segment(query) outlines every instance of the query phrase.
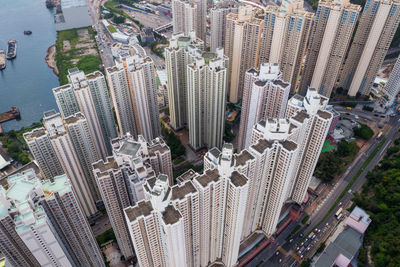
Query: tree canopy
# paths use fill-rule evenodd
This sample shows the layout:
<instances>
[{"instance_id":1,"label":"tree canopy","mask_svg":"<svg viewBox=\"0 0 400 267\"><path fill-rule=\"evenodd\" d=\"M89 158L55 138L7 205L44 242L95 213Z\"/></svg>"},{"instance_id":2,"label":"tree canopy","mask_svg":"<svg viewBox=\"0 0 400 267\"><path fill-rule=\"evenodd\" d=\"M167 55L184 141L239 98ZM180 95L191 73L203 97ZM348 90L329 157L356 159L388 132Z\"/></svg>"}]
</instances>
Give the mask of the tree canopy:
<instances>
[{"instance_id":1,"label":"tree canopy","mask_svg":"<svg viewBox=\"0 0 400 267\"><path fill-rule=\"evenodd\" d=\"M370 172L366 176L367 182L363 187L361 194L356 194L353 200L359 206L367 211L371 216L372 221L366 233L364 240L364 247L360 250L360 254L359 258L360 264L366 264L367 258L367 250L369 250L374 266L381 267L389 267L400 266L400 232L400 153L400 146L392 146L388 151L384 159Z\"/></svg>"}]
</instances>

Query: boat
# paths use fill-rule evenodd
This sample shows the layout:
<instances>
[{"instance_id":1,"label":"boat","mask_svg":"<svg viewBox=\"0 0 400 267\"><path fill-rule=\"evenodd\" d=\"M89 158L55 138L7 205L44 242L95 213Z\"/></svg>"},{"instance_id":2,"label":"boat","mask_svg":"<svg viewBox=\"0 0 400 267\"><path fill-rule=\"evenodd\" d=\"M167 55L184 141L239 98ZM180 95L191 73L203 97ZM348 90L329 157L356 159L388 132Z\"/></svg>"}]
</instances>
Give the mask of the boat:
<instances>
[{"instance_id":1,"label":"boat","mask_svg":"<svg viewBox=\"0 0 400 267\"><path fill-rule=\"evenodd\" d=\"M24 31L24 34L27 35L31 35L32 33L32 31L28 30Z\"/></svg>"},{"instance_id":2,"label":"boat","mask_svg":"<svg viewBox=\"0 0 400 267\"><path fill-rule=\"evenodd\" d=\"M14 59L16 57L17 53L17 41L12 39L8 41L8 43L7 56L6 54L7 59Z\"/></svg>"},{"instance_id":3,"label":"boat","mask_svg":"<svg viewBox=\"0 0 400 267\"><path fill-rule=\"evenodd\" d=\"M0 49L0 70L1 70L5 69L6 65L6 52L4 50Z\"/></svg>"}]
</instances>

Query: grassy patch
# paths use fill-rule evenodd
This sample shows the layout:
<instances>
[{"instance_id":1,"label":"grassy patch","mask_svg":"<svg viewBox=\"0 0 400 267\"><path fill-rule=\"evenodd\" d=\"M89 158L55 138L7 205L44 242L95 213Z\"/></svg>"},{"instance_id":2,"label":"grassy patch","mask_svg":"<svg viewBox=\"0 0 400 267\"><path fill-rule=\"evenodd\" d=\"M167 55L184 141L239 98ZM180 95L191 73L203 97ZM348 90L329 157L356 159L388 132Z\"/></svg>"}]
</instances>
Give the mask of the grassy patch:
<instances>
[{"instance_id":1,"label":"grassy patch","mask_svg":"<svg viewBox=\"0 0 400 267\"><path fill-rule=\"evenodd\" d=\"M309 216L307 216L302 219L302 224L306 224L309 219Z\"/></svg>"},{"instance_id":2,"label":"grassy patch","mask_svg":"<svg viewBox=\"0 0 400 267\"><path fill-rule=\"evenodd\" d=\"M173 162L174 165L177 165L186 160L181 156L181 157L176 158Z\"/></svg>"},{"instance_id":3,"label":"grassy patch","mask_svg":"<svg viewBox=\"0 0 400 267\"><path fill-rule=\"evenodd\" d=\"M111 228L102 234L96 237L97 242L99 246L100 246L105 243L112 240L116 240L116 238L113 229Z\"/></svg>"},{"instance_id":4,"label":"grassy patch","mask_svg":"<svg viewBox=\"0 0 400 267\"><path fill-rule=\"evenodd\" d=\"M56 51L56 55L55 57L57 66L59 73L59 79L60 85L68 84L68 70L76 66L87 74L98 70L102 62L98 55L82 55L82 52L88 48L77 48L76 46L81 43L89 43L89 41L79 41L78 30L83 29L87 29L92 44L91 49L98 50L97 47L94 36L94 33L91 27L86 28L74 29L62 31L57 32ZM63 46L63 41L69 41L70 47L68 51L64 51Z\"/></svg>"},{"instance_id":5,"label":"grassy patch","mask_svg":"<svg viewBox=\"0 0 400 267\"><path fill-rule=\"evenodd\" d=\"M30 162L29 154L27 153L29 149L23 137L23 134L30 131L43 125L40 123L34 123L28 127L23 127L17 131L12 130L6 133L0 137L0 140L10 157L17 161L21 164L24 165Z\"/></svg>"},{"instance_id":6,"label":"grassy patch","mask_svg":"<svg viewBox=\"0 0 400 267\"><path fill-rule=\"evenodd\" d=\"M110 32L110 33L114 33L117 32L117 31L113 25L108 25L107 28Z\"/></svg>"}]
</instances>

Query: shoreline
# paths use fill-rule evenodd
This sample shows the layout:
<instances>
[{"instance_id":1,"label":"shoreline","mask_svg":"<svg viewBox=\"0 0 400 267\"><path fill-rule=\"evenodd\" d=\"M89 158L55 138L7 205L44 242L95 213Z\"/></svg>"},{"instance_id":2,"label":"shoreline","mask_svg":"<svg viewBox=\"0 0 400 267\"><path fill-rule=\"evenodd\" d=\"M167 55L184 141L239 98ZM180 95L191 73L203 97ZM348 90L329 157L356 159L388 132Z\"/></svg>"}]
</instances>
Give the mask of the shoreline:
<instances>
[{"instance_id":1,"label":"shoreline","mask_svg":"<svg viewBox=\"0 0 400 267\"><path fill-rule=\"evenodd\" d=\"M55 56L56 51L55 46L55 44L51 46L47 49L46 57L45 58L46 64L47 62L48 67L52 69L54 74L57 76L59 75L59 73L58 69L56 65Z\"/></svg>"}]
</instances>

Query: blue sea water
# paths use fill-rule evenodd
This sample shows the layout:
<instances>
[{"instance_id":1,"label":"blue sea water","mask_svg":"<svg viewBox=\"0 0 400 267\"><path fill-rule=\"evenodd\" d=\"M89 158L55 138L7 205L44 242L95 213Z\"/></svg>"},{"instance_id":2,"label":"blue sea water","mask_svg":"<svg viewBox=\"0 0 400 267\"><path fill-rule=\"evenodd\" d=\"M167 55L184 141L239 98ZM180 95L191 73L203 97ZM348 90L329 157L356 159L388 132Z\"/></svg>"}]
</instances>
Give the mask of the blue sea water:
<instances>
[{"instance_id":1,"label":"blue sea water","mask_svg":"<svg viewBox=\"0 0 400 267\"><path fill-rule=\"evenodd\" d=\"M3 130L19 129L24 126L28 126L34 122L38 122L43 116L43 112L57 107L51 89L59 85L58 78L47 65L45 59L47 48L56 42L56 33L53 15L55 10L47 9L45 5L45 0L0 0L0 48L6 50L8 39L14 39L18 41L17 58L11 61L7 59L7 65L6 69L0 72L0 113L9 110L11 106L17 106L20 110L22 119L18 121L14 120L2 124ZM24 30L31 30L33 35L23 35Z\"/></svg>"}]
</instances>

